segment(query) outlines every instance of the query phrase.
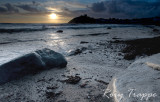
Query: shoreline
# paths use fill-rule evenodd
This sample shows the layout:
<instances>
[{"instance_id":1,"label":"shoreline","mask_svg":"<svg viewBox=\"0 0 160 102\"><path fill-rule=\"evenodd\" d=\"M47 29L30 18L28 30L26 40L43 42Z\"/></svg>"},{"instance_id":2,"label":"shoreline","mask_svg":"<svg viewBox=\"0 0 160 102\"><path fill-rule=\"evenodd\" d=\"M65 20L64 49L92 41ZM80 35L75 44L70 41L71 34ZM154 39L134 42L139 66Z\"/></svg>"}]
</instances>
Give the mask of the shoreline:
<instances>
[{"instance_id":1,"label":"shoreline","mask_svg":"<svg viewBox=\"0 0 160 102\"><path fill-rule=\"evenodd\" d=\"M56 102L94 102L92 101L99 102L103 102L110 101L103 97L104 91L114 75L125 70L134 60L125 60L124 58L125 54L122 51L128 44L136 42L137 44L140 40L126 41L120 41L124 39L117 36L113 35L113 33L118 33L122 32L123 33L127 32L129 28L122 29L114 28L110 30L106 30L107 34L102 33L97 35L97 33L93 36L88 35L84 36L75 36L69 39L65 40L66 45L72 44L73 51L77 51L71 56L65 56L68 61L67 67L62 69L53 69L41 72L37 74L33 75L29 75L19 80L13 81L0 86L0 93L4 93L0 97L0 101L6 102L9 101L18 101L49 102L51 101ZM78 76L82 79L76 84L69 84L62 81L68 79L68 77L73 78L74 76ZM150 27L149 30L144 29L138 31L140 33L147 31L145 32L152 31ZM117 39L121 43L114 43ZM154 42L155 41L153 38L149 38ZM111 36L111 39L105 39ZM149 39L145 40L142 38L145 42ZM21 41L17 43L22 43ZM135 30L128 32L129 33ZM135 49L136 51L139 49ZM70 47L67 48L71 49ZM137 29L139 28L134 28ZM124 38L125 40L125 35Z\"/></svg>"}]
</instances>

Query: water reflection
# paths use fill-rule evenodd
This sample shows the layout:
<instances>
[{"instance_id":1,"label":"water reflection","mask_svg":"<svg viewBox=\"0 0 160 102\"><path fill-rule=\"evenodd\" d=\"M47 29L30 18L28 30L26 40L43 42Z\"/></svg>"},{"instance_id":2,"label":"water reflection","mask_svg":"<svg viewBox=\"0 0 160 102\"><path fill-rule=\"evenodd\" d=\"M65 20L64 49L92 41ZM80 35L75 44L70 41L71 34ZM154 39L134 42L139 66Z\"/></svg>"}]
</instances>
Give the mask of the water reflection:
<instances>
[{"instance_id":1,"label":"water reflection","mask_svg":"<svg viewBox=\"0 0 160 102\"><path fill-rule=\"evenodd\" d=\"M67 47L67 45L64 38L63 38L58 34L54 33L50 33L52 34L49 34L49 38L50 40L46 43L51 47L52 47L56 50L62 53L66 53Z\"/></svg>"}]
</instances>

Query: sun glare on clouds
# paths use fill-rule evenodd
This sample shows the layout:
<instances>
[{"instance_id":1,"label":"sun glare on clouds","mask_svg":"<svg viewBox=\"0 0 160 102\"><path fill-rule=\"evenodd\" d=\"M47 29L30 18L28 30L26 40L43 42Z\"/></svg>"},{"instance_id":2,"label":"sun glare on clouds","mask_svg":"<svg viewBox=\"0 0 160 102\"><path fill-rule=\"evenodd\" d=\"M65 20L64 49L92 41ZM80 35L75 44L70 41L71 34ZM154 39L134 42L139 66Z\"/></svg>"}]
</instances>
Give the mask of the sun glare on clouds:
<instances>
[{"instance_id":1,"label":"sun glare on clouds","mask_svg":"<svg viewBox=\"0 0 160 102\"><path fill-rule=\"evenodd\" d=\"M57 19L57 15L53 13L49 15L49 18L52 19Z\"/></svg>"}]
</instances>

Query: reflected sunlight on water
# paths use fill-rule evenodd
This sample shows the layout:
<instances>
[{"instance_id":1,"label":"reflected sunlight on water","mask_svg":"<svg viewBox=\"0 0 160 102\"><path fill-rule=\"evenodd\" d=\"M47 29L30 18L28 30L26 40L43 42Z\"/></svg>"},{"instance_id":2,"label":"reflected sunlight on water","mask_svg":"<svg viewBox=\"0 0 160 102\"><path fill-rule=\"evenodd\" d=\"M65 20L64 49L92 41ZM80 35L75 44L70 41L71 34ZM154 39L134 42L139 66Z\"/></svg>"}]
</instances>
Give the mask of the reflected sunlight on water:
<instances>
[{"instance_id":1,"label":"reflected sunlight on water","mask_svg":"<svg viewBox=\"0 0 160 102\"><path fill-rule=\"evenodd\" d=\"M67 44L65 43L64 39L59 36L59 35L55 33L51 33L50 35L49 33L50 39L47 43L48 46L53 47L55 48L55 46L57 50L63 53L67 52L66 51Z\"/></svg>"}]
</instances>

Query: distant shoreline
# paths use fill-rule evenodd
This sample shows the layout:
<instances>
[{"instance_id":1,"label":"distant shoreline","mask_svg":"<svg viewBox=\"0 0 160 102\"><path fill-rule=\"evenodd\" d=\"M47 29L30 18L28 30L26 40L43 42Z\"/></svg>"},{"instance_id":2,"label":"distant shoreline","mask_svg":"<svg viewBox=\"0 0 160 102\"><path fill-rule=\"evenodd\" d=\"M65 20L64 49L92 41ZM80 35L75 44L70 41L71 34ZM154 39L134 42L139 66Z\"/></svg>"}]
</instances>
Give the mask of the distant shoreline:
<instances>
[{"instance_id":1,"label":"distant shoreline","mask_svg":"<svg viewBox=\"0 0 160 102\"><path fill-rule=\"evenodd\" d=\"M73 18L73 19L68 22L70 24L135 24L150 25L155 25L160 26L160 17L142 18L134 19L125 19L111 18L107 19L103 18L96 18L98 19L90 17L86 15L81 15L81 16Z\"/></svg>"}]
</instances>

